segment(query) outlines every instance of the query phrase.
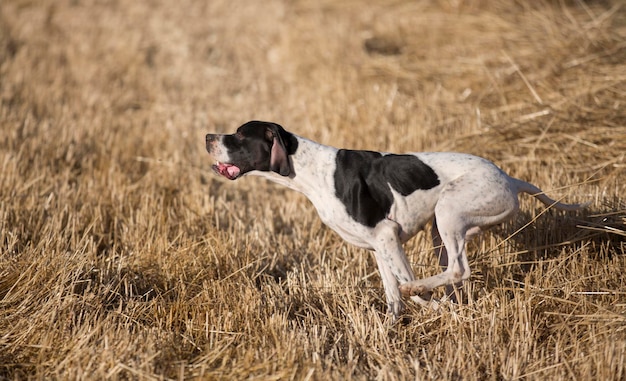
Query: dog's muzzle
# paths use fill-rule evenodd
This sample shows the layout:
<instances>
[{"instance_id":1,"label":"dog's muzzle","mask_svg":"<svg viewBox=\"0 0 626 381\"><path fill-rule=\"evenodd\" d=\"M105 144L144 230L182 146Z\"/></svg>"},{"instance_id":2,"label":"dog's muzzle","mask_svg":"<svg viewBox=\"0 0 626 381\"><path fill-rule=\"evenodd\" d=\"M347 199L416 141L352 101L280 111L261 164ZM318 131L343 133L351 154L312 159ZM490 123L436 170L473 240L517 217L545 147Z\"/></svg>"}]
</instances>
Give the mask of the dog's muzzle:
<instances>
[{"instance_id":1,"label":"dog's muzzle","mask_svg":"<svg viewBox=\"0 0 626 381\"><path fill-rule=\"evenodd\" d=\"M237 165L230 163L223 162L220 160L224 160L222 150L220 143L220 135L206 134L206 149L209 154L216 162L212 166L213 171L218 174L230 180L234 180L238 178L241 174L241 169Z\"/></svg>"}]
</instances>

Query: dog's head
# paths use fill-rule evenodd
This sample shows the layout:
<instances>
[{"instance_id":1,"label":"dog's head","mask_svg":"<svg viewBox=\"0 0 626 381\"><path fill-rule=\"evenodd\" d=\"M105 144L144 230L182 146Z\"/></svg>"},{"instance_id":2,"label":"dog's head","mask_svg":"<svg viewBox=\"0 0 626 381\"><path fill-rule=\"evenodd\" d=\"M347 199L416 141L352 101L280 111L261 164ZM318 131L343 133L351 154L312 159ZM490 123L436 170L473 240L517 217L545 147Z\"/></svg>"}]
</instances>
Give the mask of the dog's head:
<instances>
[{"instance_id":1,"label":"dog's head","mask_svg":"<svg viewBox=\"0 0 626 381\"><path fill-rule=\"evenodd\" d=\"M216 162L212 167L215 172L229 179L234 180L246 173L252 171L272 171L284 176L289 176L291 172L291 165L289 159L289 155L294 153L297 147L297 140L294 135L286 131L279 125L275 123L258 121L251 121L240 126L234 134L206 134L206 148L209 154Z\"/></svg>"}]
</instances>

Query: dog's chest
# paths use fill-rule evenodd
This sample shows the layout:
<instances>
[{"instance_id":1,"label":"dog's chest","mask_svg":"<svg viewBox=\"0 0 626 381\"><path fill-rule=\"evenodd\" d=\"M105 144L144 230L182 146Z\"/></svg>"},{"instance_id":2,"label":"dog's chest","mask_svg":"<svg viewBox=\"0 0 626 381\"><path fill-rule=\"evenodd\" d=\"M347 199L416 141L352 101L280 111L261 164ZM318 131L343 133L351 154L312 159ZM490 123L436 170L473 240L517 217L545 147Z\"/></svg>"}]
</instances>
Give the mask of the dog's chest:
<instances>
[{"instance_id":1,"label":"dog's chest","mask_svg":"<svg viewBox=\"0 0 626 381\"><path fill-rule=\"evenodd\" d=\"M370 233L370 228L361 224L353 219L346 211L345 206L330 192L314 192L313 194L309 193L307 196L316 208L319 217L323 223L336 232L346 241L356 246L369 249L371 248L367 238Z\"/></svg>"},{"instance_id":2,"label":"dog's chest","mask_svg":"<svg viewBox=\"0 0 626 381\"><path fill-rule=\"evenodd\" d=\"M373 229L359 223L350 217L343 209L343 205L338 205L336 209L318 208L318 213L322 222L337 233L346 241L356 246L367 249L372 249L371 240L371 235Z\"/></svg>"}]
</instances>

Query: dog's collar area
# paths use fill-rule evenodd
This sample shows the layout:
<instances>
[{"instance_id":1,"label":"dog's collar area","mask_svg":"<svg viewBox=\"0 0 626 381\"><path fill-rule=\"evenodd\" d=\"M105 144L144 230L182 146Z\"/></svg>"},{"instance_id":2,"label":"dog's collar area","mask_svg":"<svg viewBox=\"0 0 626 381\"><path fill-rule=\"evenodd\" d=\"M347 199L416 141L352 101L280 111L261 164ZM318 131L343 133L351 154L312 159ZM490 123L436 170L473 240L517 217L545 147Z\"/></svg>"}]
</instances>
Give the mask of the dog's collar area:
<instances>
[{"instance_id":1,"label":"dog's collar area","mask_svg":"<svg viewBox=\"0 0 626 381\"><path fill-rule=\"evenodd\" d=\"M218 161L211 166L213 170L220 175L225 177L230 180L235 180L240 176L241 172L240 168L232 164L224 163Z\"/></svg>"}]
</instances>

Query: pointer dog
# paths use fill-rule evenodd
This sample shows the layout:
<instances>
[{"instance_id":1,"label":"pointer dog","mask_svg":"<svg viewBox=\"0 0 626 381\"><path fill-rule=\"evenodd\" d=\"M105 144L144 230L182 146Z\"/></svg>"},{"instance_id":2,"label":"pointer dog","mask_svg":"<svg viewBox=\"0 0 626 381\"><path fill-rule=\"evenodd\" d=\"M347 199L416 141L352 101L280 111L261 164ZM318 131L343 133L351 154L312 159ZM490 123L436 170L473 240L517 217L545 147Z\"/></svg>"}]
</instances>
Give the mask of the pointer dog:
<instances>
[{"instance_id":1,"label":"pointer dog","mask_svg":"<svg viewBox=\"0 0 626 381\"><path fill-rule=\"evenodd\" d=\"M530 193L544 204L563 210L571 211L581 209L586 205L559 203L542 194L540 189L526 182L510 177L488 160L467 154L455 153L424 153L396 154L358 150L338 149L320 144L288 132L279 125L271 122L252 121L240 126L234 134L206 134L206 149L216 162L212 167L214 171L232 181L246 174L261 176L300 192L309 198L317 210L321 220L351 244L374 251L385 290L389 311L396 319L403 309L402 294L421 304L428 304L428 296L433 288L444 285L454 300L453 287L470 277L470 271L465 249L465 241L485 227L504 221L518 210L518 192ZM423 279L416 280L401 245L424 227L433 219L432 236L435 247L441 247L440 264L446 269L442 273Z\"/></svg>"}]
</instances>

